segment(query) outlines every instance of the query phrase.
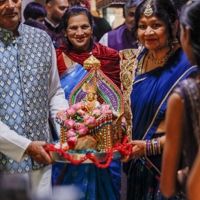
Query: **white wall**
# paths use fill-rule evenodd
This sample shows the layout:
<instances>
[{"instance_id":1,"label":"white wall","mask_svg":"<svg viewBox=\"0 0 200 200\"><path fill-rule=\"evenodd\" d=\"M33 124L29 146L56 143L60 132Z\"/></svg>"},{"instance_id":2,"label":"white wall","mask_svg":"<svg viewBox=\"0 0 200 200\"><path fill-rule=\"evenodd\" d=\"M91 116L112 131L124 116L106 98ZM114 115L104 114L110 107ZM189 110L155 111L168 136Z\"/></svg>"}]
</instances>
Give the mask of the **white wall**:
<instances>
[{"instance_id":1,"label":"white wall","mask_svg":"<svg viewBox=\"0 0 200 200\"><path fill-rule=\"evenodd\" d=\"M125 20L123 16L123 9L121 8L108 7L107 10L107 21L109 22L112 27L112 29L113 29L119 26L124 23ZM110 16L114 16L115 18L115 19L112 24L110 21Z\"/></svg>"}]
</instances>

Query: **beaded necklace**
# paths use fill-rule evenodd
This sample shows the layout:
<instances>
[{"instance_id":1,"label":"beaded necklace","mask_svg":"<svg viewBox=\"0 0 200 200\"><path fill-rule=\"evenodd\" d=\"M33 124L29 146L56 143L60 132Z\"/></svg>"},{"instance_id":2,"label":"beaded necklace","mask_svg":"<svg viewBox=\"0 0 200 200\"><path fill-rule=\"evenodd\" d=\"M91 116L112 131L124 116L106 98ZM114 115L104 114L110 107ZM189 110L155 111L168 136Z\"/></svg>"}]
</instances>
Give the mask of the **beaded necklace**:
<instances>
[{"instance_id":1,"label":"beaded necklace","mask_svg":"<svg viewBox=\"0 0 200 200\"><path fill-rule=\"evenodd\" d=\"M153 52L151 51L148 58L149 59L155 64L160 64L167 61L169 58L170 57L173 55L174 51L174 46L171 47L173 48L169 49L171 50L167 52L165 56L166 57L164 57L160 59L155 59L153 55Z\"/></svg>"},{"instance_id":2,"label":"beaded necklace","mask_svg":"<svg viewBox=\"0 0 200 200\"><path fill-rule=\"evenodd\" d=\"M174 52L174 47L173 45L169 52L167 52L165 57L157 60L153 57L153 54L151 50L149 57L148 55L148 60L151 59L154 64L160 64L167 61L173 54ZM144 62L144 58L146 57L147 52L146 52L139 61L138 64L136 71L136 76L140 75L141 73L142 75L142 70Z\"/></svg>"}]
</instances>

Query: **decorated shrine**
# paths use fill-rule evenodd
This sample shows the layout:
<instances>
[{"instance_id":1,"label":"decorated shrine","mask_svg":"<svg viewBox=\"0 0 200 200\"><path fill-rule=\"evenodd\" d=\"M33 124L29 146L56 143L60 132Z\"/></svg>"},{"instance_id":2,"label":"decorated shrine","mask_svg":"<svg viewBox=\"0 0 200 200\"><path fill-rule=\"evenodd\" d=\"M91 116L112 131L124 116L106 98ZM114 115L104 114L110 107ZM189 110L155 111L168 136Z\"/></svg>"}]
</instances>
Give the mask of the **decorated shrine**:
<instances>
[{"instance_id":1,"label":"decorated shrine","mask_svg":"<svg viewBox=\"0 0 200 200\"><path fill-rule=\"evenodd\" d=\"M75 87L70 96L69 101L70 106L67 110L63 110L57 113L56 120L60 125L61 128L60 141L53 145L53 150L62 152L66 158L73 162L70 158L70 152L76 153L84 152L85 153L93 151L98 152L107 152L109 162L111 162L114 151L121 151L122 154L130 154L131 146L126 145L127 139L123 144L123 138L122 129L123 107L123 100L121 92L118 88L100 69L101 63L93 56L84 61L84 68L91 70L80 83ZM96 163L95 158L85 156L91 159ZM67 151L68 155L63 151Z\"/></svg>"}]
</instances>

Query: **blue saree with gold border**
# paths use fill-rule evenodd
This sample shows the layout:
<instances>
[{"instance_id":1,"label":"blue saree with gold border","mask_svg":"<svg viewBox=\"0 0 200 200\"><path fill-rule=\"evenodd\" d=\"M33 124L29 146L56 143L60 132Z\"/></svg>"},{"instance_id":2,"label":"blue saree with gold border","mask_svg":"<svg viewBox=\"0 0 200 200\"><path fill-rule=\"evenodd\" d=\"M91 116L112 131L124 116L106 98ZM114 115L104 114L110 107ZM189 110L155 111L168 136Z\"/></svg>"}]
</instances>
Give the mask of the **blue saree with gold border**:
<instances>
[{"instance_id":1,"label":"blue saree with gold border","mask_svg":"<svg viewBox=\"0 0 200 200\"><path fill-rule=\"evenodd\" d=\"M165 118L165 114L167 105L167 101L169 96L176 85L180 81L188 77L192 72L196 71L196 67L191 65L187 59L186 56L180 47L169 59L162 67L158 67L146 73L136 76L133 84L133 88L131 96L132 126L133 124L132 133L132 140L145 140L164 135L164 133L154 134L160 123ZM159 177L161 169L161 156L160 155L148 157L149 160L143 159L136 160L129 163L127 170L128 174L128 193L127 200L137 200L141 199L146 200L165 199L161 193L159 187ZM142 53L138 56L138 60L140 60L147 50L145 48ZM180 197L174 197L174 199L178 199Z\"/></svg>"},{"instance_id":2,"label":"blue saree with gold border","mask_svg":"<svg viewBox=\"0 0 200 200\"><path fill-rule=\"evenodd\" d=\"M63 164L56 163L53 167L53 178L55 183L57 178L61 176L62 180L59 184L66 185L72 185L78 187L80 192L80 200L120 200L120 190L121 168L121 163L118 159L118 161L112 162L108 168L102 169L97 167L93 164L81 164L77 165L71 164L66 164L64 168L63 168ZM70 94L73 90L83 79L89 72L80 64L76 63L62 73L60 76L61 87L63 88L65 94L65 98L69 101ZM65 170L63 172L62 168Z\"/></svg>"}]
</instances>

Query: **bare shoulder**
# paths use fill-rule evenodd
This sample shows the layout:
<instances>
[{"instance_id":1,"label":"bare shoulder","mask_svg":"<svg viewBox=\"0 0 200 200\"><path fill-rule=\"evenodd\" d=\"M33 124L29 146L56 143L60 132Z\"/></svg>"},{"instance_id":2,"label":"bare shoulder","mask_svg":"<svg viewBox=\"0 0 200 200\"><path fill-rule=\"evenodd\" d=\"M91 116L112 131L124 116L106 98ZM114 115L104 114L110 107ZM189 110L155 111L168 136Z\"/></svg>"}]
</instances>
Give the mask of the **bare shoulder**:
<instances>
[{"instance_id":1,"label":"bare shoulder","mask_svg":"<svg viewBox=\"0 0 200 200\"><path fill-rule=\"evenodd\" d=\"M175 92L171 94L168 101L168 106L177 107L183 107L184 103L183 99L181 97L178 93Z\"/></svg>"}]
</instances>

